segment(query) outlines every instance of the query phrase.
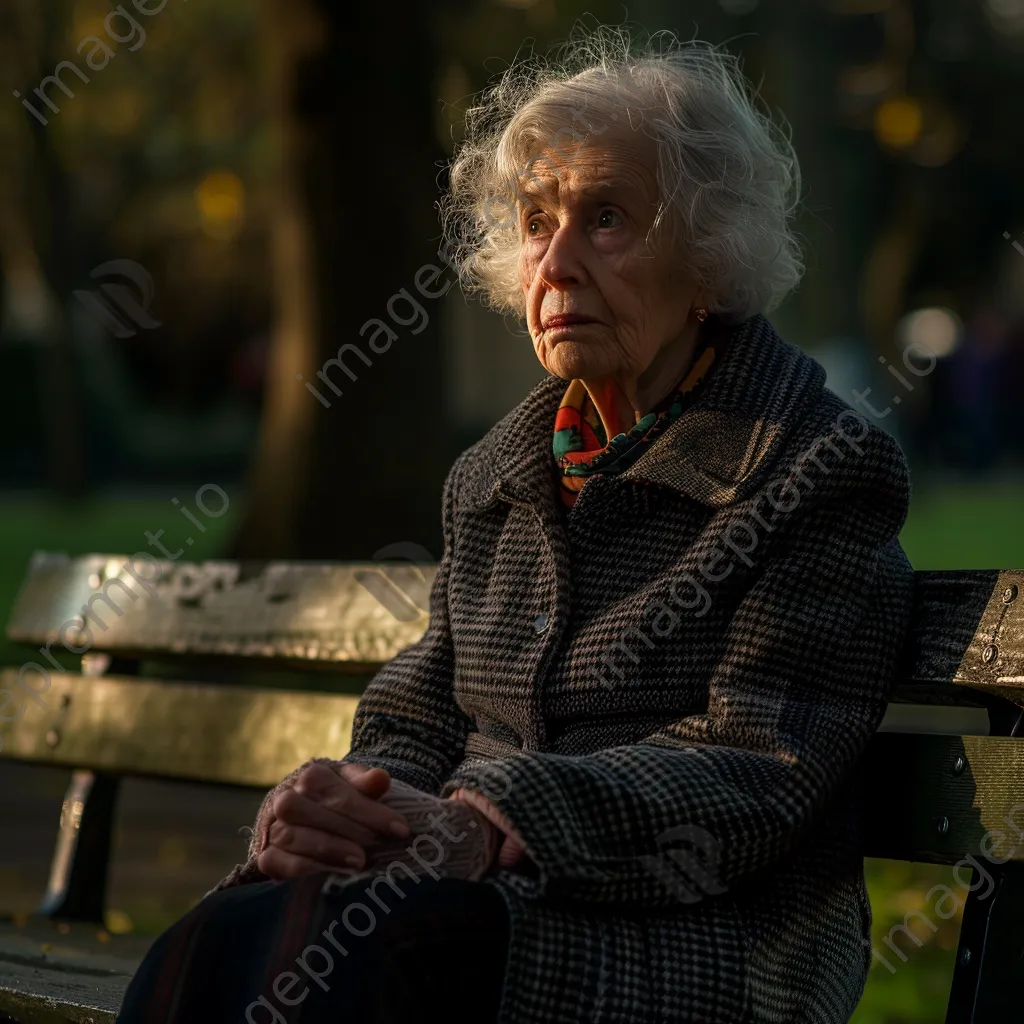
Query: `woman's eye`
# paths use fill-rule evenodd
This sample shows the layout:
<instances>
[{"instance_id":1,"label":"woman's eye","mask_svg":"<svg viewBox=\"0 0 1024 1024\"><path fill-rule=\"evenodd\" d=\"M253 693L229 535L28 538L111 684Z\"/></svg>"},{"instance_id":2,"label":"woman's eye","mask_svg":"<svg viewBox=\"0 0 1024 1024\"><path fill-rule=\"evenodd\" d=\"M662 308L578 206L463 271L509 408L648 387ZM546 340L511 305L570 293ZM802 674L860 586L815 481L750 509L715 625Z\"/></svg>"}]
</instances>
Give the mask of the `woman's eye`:
<instances>
[{"instance_id":1,"label":"woman's eye","mask_svg":"<svg viewBox=\"0 0 1024 1024\"><path fill-rule=\"evenodd\" d=\"M602 228L613 228L619 226L621 219L615 210L608 208L601 211L598 216L598 226Z\"/></svg>"},{"instance_id":2,"label":"woman's eye","mask_svg":"<svg viewBox=\"0 0 1024 1024\"><path fill-rule=\"evenodd\" d=\"M535 210L530 213L526 214L526 234L540 234L544 229L544 216L540 210Z\"/></svg>"}]
</instances>

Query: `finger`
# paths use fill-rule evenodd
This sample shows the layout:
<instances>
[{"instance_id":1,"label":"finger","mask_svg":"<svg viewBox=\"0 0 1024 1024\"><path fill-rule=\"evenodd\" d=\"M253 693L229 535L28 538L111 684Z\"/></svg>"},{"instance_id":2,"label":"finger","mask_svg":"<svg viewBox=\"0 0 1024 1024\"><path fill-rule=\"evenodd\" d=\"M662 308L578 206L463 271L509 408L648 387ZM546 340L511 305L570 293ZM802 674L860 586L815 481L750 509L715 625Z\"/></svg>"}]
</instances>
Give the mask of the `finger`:
<instances>
[{"instance_id":1,"label":"finger","mask_svg":"<svg viewBox=\"0 0 1024 1024\"><path fill-rule=\"evenodd\" d=\"M337 868L297 855L289 853L273 846L268 846L257 858L257 868L270 878L277 881L324 872L338 873Z\"/></svg>"},{"instance_id":2,"label":"finger","mask_svg":"<svg viewBox=\"0 0 1024 1024\"><path fill-rule=\"evenodd\" d=\"M322 806L370 829L375 833L406 838L409 834L409 825L402 814L374 798L368 797L342 776L335 775L333 783L315 795L313 799ZM306 795L298 785L294 789L301 795Z\"/></svg>"},{"instance_id":3,"label":"finger","mask_svg":"<svg viewBox=\"0 0 1024 1024\"><path fill-rule=\"evenodd\" d=\"M346 764L342 766L341 775L367 797L378 799L386 793L390 786L391 778L385 769L378 768L368 768L361 774L350 772L349 768L364 768L364 766Z\"/></svg>"},{"instance_id":4,"label":"finger","mask_svg":"<svg viewBox=\"0 0 1024 1024\"><path fill-rule=\"evenodd\" d=\"M365 854L360 846L347 839L309 827L283 823L279 820L272 825L268 837L269 844L281 850L321 863L359 870L365 863Z\"/></svg>"},{"instance_id":5,"label":"finger","mask_svg":"<svg viewBox=\"0 0 1024 1024\"><path fill-rule=\"evenodd\" d=\"M350 840L363 847L373 842L377 835L375 831L346 815L339 813L318 800L306 796L294 790L289 790L280 794L274 802L274 821L286 823L292 825L309 827Z\"/></svg>"},{"instance_id":6,"label":"finger","mask_svg":"<svg viewBox=\"0 0 1024 1024\"><path fill-rule=\"evenodd\" d=\"M339 777L366 795L376 797L385 793L390 783L390 775L383 769L369 767L355 763L345 762L332 765L317 763L309 765L293 782L292 787L309 796L316 798L331 792L337 787Z\"/></svg>"},{"instance_id":7,"label":"finger","mask_svg":"<svg viewBox=\"0 0 1024 1024\"><path fill-rule=\"evenodd\" d=\"M312 763L300 772L294 780L290 788L296 789L310 796L318 795L327 791L338 782L339 776L332 766L322 763Z\"/></svg>"},{"instance_id":8,"label":"finger","mask_svg":"<svg viewBox=\"0 0 1024 1024\"><path fill-rule=\"evenodd\" d=\"M288 802L287 794L297 792L315 799L337 785L340 769L345 768L345 774L357 786L361 784L374 798L385 791L390 783L390 777L385 770L372 768L356 763L331 763L315 762L305 767L287 786L280 786L262 814L264 832L276 818L280 807ZM359 828L343 829L341 834L350 834L356 841L365 844L373 837ZM325 818L311 821L303 819L298 823L315 825L335 832L338 828ZM380 793L373 792L375 787Z\"/></svg>"},{"instance_id":9,"label":"finger","mask_svg":"<svg viewBox=\"0 0 1024 1024\"><path fill-rule=\"evenodd\" d=\"M513 867L521 861L525 853L525 848L514 836L510 835L505 838L499 852L498 859L499 866L504 869L509 869Z\"/></svg>"},{"instance_id":10,"label":"finger","mask_svg":"<svg viewBox=\"0 0 1024 1024\"><path fill-rule=\"evenodd\" d=\"M377 778L390 778L389 773L384 768L364 765L357 762L339 762L337 766L338 774L347 780L353 782L371 776Z\"/></svg>"},{"instance_id":11,"label":"finger","mask_svg":"<svg viewBox=\"0 0 1024 1024\"><path fill-rule=\"evenodd\" d=\"M483 815L503 833L508 834L513 832L514 828L508 819L493 802L477 791L461 788L452 794L449 798L468 805Z\"/></svg>"}]
</instances>

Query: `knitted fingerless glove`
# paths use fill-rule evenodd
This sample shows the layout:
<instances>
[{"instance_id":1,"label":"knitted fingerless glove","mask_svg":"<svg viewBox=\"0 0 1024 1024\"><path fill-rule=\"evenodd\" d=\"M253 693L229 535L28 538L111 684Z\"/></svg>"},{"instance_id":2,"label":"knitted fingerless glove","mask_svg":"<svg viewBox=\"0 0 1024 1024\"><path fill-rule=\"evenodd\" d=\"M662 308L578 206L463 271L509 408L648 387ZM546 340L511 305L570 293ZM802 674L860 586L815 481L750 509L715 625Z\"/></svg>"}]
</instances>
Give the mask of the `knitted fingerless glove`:
<instances>
[{"instance_id":1,"label":"knitted fingerless glove","mask_svg":"<svg viewBox=\"0 0 1024 1024\"><path fill-rule=\"evenodd\" d=\"M403 815L410 826L410 835L404 839L379 835L368 849L366 865L361 871L339 871L338 874L384 874L399 864L416 876L427 875L477 881L486 874L494 862L503 836L479 811L469 805L427 794L393 778L389 788L380 801Z\"/></svg>"},{"instance_id":2,"label":"knitted fingerless glove","mask_svg":"<svg viewBox=\"0 0 1024 1024\"><path fill-rule=\"evenodd\" d=\"M469 805L427 794L392 777L387 792L377 799L404 815L411 832L405 839L379 835L366 852L364 869L338 869L338 875L382 874L399 864L411 874L479 880L491 867L503 837L479 811ZM252 829L247 861L238 865L206 895L233 886L271 880L256 866L257 859L267 845L269 830L273 820L270 809L274 796L292 786L300 774L312 763L326 764L337 772L342 762L326 758L315 758L295 770L265 796Z\"/></svg>"}]
</instances>

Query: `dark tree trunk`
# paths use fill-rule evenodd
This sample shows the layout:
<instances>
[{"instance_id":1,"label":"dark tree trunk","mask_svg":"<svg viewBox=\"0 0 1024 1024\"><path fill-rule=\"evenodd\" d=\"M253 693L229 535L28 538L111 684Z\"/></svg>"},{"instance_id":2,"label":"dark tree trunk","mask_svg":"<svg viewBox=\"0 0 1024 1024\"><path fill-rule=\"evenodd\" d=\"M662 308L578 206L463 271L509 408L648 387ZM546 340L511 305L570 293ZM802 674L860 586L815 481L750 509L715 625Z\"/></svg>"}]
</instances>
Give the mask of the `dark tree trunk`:
<instances>
[{"instance_id":1,"label":"dark tree trunk","mask_svg":"<svg viewBox=\"0 0 1024 1024\"><path fill-rule=\"evenodd\" d=\"M0 132L0 267L12 288L23 290L35 312L29 322L16 327L34 338L41 352L39 405L46 442L46 480L56 497L67 502L81 497L86 490L87 472L80 403L66 308L75 281L75 232L68 179L54 145L52 118L46 126L17 104L7 107ZM25 0L8 0L0 10L0 55L21 95L41 105L31 88L54 70L66 43L71 10L66 3L44 9Z\"/></svg>"},{"instance_id":2,"label":"dark tree trunk","mask_svg":"<svg viewBox=\"0 0 1024 1024\"><path fill-rule=\"evenodd\" d=\"M238 557L367 558L384 545L413 541L439 555L439 504L446 452L438 325L439 303L416 292L416 270L437 260L436 182L441 151L434 137L432 42L429 5L413 0L351 5L327 0L263 0L282 158L274 243L274 283L277 319L269 364L261 434L249 482L246 512L232 554ZM428 319L420 333L396 321L414 316L408 301L388 301L402 289L419 301ZM360 327L376 317L398 335L389 348L360 334ZM349 349L344 359L355 380L336 365L326 370L341 396L315 376L347 344L357 347L369 364ZM316 385L329 407L308 390L297 374Z\"/></svg>"}]
</instances>

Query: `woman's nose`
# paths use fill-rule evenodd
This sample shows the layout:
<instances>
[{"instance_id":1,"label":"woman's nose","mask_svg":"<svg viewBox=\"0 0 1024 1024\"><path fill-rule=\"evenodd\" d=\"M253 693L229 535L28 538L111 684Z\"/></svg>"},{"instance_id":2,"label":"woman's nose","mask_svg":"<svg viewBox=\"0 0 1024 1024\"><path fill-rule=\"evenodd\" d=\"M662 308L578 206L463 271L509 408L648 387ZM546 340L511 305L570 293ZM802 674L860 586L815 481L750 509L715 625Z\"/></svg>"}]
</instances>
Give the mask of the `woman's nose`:
<instances>
[{"instance_id":1,"label":"woman's nose","mask_svg":"<svg viewBox=\"0 0 1024 1024\"><path fill-rule=\"evenodd\" d=\"M552 287L563 288L586 283L587 275L582 249L582 241L570 225L563 225L555 231L539 266L540 277Z\"/></svg>"}]
</instances>

